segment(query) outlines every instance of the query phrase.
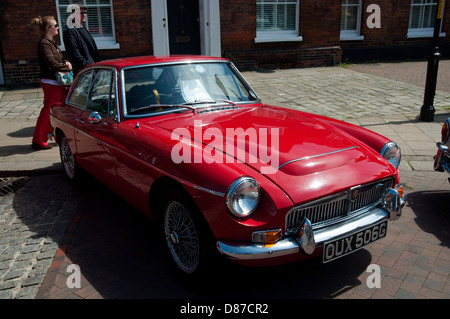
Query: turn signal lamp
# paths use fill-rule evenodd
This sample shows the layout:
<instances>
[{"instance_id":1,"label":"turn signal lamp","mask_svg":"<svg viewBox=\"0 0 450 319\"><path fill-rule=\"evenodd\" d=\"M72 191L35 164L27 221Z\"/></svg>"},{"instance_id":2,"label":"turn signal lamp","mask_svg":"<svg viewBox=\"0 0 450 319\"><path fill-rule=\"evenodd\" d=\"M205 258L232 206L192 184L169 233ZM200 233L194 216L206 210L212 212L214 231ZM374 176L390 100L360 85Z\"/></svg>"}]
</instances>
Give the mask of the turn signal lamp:
<instances>
[{"instance_id":1,"label":"turn signal lamp","mask_svg":"<svg viewBox=\"0 0 450 319\"><path fill-rule=\"evenodd\" d=\"M403 186L399 185L396 189L401 199L402 197L403 199L404 191Z\"/></svg>"},{"instance_id":2,"label":"turn signal lamp","mask_svg":"<svg viewBox=\"0 0 450 319\"><path fill-rule=\"evenodd\" d=\"M268 245L273 244L275 244L281 237L282 233L281 229L275 229L277 230L261 231L253 232L252 237L252 241L255 243L259 243Z\"/></svg>"},{"instance_id":3,"label":"turn signal lamp","mask_svg":"<svg viewBox=\"0 0 450 319\"><path fill-rule=\"evenodd\" d=\"M449 124L447 120L443 125L442 127L441 134L441 139L443 143L445 142L449 133Z\"/></svg>"}]
</instances>

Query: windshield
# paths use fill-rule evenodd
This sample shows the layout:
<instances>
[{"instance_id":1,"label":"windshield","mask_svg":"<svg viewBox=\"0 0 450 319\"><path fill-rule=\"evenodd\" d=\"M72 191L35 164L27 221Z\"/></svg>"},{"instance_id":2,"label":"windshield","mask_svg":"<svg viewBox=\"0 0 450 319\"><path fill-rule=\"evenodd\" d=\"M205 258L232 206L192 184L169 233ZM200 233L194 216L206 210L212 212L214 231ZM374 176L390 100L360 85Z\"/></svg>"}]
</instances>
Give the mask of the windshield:
<instances>
[{"instance_id":1,"label":"windshield","mask_svg":"<svg viewBox=\"0 0 450 319\"><path fill-rule=\"evenodd\" d=\"M232 104L257 100L256 96L234 73L228 63L210 62L198 63L150 66L128 69L124 70L124 79L126 114L140 115L164 111L168 109L184 109L180 107L187 104L195 107L204 106L210 104Z\"/></svg>"}]
</instances>

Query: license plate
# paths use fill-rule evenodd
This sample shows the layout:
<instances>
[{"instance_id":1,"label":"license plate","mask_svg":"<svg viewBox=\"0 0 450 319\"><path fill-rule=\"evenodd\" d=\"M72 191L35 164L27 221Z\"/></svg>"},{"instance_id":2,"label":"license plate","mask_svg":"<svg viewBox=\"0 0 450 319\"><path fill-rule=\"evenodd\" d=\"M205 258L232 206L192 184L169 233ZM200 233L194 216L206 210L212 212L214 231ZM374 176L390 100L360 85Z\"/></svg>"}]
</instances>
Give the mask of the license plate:
<instances>
[{"instance_id":1,"label":"license plate","mask_svg":"<svg viewBox=\"0 0 450 319\"><path fill-rule=\"evenodd\" d=\"M323 255L323 262L325 263L331 261L349 254L373 242L386 236L387 226L387 221L383 221L375 225L360 231L358 231L352 234L333 241L325 242L324 246Z\"/></svg>"}]
</instances>

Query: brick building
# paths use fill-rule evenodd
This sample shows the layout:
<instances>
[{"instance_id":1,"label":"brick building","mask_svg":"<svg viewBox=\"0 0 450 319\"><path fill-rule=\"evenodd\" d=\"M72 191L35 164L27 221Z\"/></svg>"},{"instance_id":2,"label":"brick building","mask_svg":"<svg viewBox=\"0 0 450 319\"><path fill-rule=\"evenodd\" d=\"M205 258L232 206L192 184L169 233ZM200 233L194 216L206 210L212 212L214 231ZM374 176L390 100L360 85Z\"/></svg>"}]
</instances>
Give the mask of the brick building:
<instances>
[{"instance_id":1,"label":"brick building","mask_svg":"<svg viewBox=\"0 0 450 319\"><path fill-rule=\"evenodd\" d=\"M87 27L94 35L103 59L138 55L190 53L227 57L241 69L287 68L326 65L332 65L347 61L401 59L425 59L430 51L438 0L208 0L82 0L88 7ZM0 85L19 86L38 84L37 43L39 38L28 22L37 15L54 15L62 28L66 27L68 5L79 2L70 0L0 0ZM440 40L441 53L445 59L450 46L450 41L446 35L450 26L450 1L444 1Z\"/></svg>"}]
</instances>

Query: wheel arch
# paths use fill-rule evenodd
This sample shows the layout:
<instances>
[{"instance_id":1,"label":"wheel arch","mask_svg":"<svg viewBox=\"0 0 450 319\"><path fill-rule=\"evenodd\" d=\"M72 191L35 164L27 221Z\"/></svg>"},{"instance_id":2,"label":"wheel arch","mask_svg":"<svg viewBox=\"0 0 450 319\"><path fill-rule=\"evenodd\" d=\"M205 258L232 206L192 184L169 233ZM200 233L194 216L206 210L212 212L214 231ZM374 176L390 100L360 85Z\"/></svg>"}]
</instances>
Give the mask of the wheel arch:
<instances>
[{"instance_id":1,"label":"wheel arch","mask_svg":"<svg viewBox=\"0 0 450 319\"><path fill-rule=\"evenodd\" d=\"M175 193L180 196L189 203L190 207L195 210L195 214L198 221L202 224L202 228L207 232L209 236L215 237L204 215L192 196L182 183L168 176L162 176L153 183L149 192L149 205L151 216L157 223L162 222L163 218L164 206L169 198L170 193Z\"/></svg>"},{"instance_id":2,"label":"wheel arch","mask_svg":"<svg viewBox=\"0 0 450 319\"><path fill-rule=\"evenodd\" d=\"M149 193L149 203L150 211L154 219L156 220L160 219L164 208L163 206L165 201L163 199L167 198L171 192L175 192L182 195L194 207L200 212L200 210L198 206L192 198L190 194L182 184L176 180L167 176L163 176L158 179L152 183Z\"/></svg>"}]
</instances>

